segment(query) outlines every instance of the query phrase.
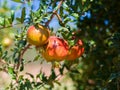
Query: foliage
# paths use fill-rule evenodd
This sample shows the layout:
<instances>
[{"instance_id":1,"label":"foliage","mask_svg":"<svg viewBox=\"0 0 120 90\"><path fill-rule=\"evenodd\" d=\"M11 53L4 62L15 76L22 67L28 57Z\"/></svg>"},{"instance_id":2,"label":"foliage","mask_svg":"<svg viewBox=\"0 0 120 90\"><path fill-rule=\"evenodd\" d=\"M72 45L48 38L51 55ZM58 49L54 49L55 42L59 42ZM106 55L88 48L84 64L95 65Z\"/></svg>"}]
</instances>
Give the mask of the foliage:
<instances>
[{"instance_id":1,"label":"foliage","mask_svg":"<svg viewBox=\"0 0 120 90\"><path fill-rule=\"evenodd\" d=\"M68 77L70 77L74 83L74 87L78 90L119 90L120 86L120 33L119 31L120 27L119 23L120 19L119 9L120 3L112 0L55 0L40 0L38 9L34 11L33 5L33 1L29 0L11 0L15 3L23 6L17 8L21 10L21 15L17 17L15 14L15 10L11 10L7 5L8 0L5 0L3 4L0 9L0 12L4 11L4 14L0 14L0 34L1 32L0 41L7 35L13 39L14 43L14 47L10 47L12 54L12 56L1 41L0 50L0 62L3 64L0 67L0 71L4 71L10 75L12 79L11 84L5 89L14 90L33 90L33 89L37 90L43 87L47 89L54 89L54 83L61 84L56 78L60 75L65 76L64 71L66 68ZM29 73L25 73L32 79L25 78L24 75L18 74L23 71L25 64L29 62L23 58L24 53L25 55L26 50L31 49L31 47L26 40L26 32L29 26L37 23L41 23L40 24L50 28L51 32L55 32L55 34L66 39L71 46L75 43L71 39L75 32L76 37L82 39L84 43L85 52L83 56L73 61L68 61L64 60L61 64L59 68L59 75L56 75L54 68L52 67L50 76L47 76L41 71L35 76ZM57 30L53 29L57 27L53 26L50 26L51 22L56 17L60 27ZM38 54L32 62L34 62L37 60L41 60L41 56ZM56 66L59 64L54 61L54 65ZM11 33L15 32L14 38ZM15 28L16 25L19 25L20 27ZM56 22L53 21L54 23L58 23ZM28 5L28 7L25 6Z\"/></svg>"}]
</instances>

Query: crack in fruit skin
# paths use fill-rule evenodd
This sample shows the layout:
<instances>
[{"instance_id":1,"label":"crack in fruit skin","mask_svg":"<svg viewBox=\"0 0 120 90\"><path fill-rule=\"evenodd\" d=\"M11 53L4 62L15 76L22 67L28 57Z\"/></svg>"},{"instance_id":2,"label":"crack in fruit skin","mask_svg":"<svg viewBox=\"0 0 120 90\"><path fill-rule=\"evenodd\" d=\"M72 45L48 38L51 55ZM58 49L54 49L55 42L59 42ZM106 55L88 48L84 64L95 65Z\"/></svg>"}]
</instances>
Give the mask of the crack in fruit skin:
<instances>
[{"instance_id":1,"label":"crack in fruit skin","mask_svg":"<svg viewBox=\"0 0 120 90\"><path fill-rule=\"evenodd\" d=\"M42 55L47 61L60 61L64 60L68 53L68 49L69 49L67 41L65 41L65 40L55 36L50 36L48 40L48 44L47 47L43 50Z\"/></svg>"},{"instance_id":2,"label":"crack in fruit skin","mask_svg":"<svg viewBox=\"0 0 120 90\"><path fill-rule=\"evenodd\" d=\"M50 35L50 34L49 30L45 27L39 24L38 23L37 27L33 25L28 28L27 35L27 41L31 44L36 46L40 46L46 44Z\"/></svg>"}]
</instances>

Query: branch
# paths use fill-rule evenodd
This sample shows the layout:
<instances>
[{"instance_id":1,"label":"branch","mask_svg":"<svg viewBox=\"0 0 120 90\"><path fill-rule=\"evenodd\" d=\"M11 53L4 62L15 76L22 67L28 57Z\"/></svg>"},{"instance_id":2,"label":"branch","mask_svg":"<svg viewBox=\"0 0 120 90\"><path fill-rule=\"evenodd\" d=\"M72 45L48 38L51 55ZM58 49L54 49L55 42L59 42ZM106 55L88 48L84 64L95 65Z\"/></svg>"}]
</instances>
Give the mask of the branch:
<instances>
[{"instance_id":1,"label":"branch","mask_svg":"<svg viewBox=\"0 0 120 90\"><path fill-rule=\"evenodd\" d=\"M63 23L61 18L59 14L58 13L54 13L57 17L59 21L62 26L65 26L64 23Z\"/></svg>"},{"instance_id":2,"label":"branch","mask_svg":"<svg viewBox=\"0 0 120 90\"><path fill-rule=\"evenodd\" d=\"M64 1L65 0L61 0L58 5L58 8L56 10L54 10L50 18L50 20L49 20L45 23L45 27L46 25L47 27L56 14L58 10L59 9L60 9L61 6Z\"/></svg>"},{"instance_id":3,"label":"branch","mask_svg":"<svg viewBox=\"0 0 120 90\"><path fill-rule=\"evenodd\" d=\"M17 66L17 68L18 70L22 61L23 56L24 54L31 45L29 44L21 51L19 59Z\"/></svg>"}]
</instances>

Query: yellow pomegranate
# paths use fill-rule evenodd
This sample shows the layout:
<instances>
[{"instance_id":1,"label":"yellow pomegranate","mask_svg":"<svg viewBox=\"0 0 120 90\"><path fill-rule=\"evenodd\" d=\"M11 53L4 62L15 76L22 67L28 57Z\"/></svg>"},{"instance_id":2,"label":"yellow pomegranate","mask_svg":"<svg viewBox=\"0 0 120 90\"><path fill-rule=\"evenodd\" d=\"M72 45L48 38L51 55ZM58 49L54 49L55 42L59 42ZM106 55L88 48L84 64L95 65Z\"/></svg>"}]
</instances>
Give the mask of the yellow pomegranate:
<instances>
[{"instance_id":1,"label":"yellow pomegranate","mask_svg":"<svg viewBox=\"0 0 120 90\"><path fill-rule=\"evenodd\" d=\"M50 35L49 30L49 29L39 24L35 25L34 27L34 25L30 26L27 31L27 40L31 45L40 46L46 44Z\"/></svg>"}]
</instances>

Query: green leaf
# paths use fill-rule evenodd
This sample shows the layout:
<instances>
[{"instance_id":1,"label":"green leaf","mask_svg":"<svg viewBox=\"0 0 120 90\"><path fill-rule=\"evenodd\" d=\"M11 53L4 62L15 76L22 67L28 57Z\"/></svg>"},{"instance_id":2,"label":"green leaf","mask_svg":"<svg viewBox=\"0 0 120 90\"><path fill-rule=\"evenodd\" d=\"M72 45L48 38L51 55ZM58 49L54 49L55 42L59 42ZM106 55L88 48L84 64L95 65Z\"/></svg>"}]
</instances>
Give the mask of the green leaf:
<instances>
[{"instance_id":1,"label":"green leaf","mask_svg":"<svg viewBox=\"0 0 120 90\"><path fill-rule=\"evenodd\" d=\"M53 69L51 70L52 72L51 76L50 76L53 81L56 77L55 71Z\"/></svg>"},{"instance_id":2,"label":"green leaf","mask_svg":"<svg viewBox=\"0 0 120 90\"><path fill-rule=\"evenodd\" d=\"M60 73L61 74L63 75L64 67L65 66L63 66L59 69Z\"/></svg>"},{"instance_id":3,"label":"green leaf","mask_svg":"<svg viewBox=\"0 0 120 90\"><path fill-rule=\"evenodd\" d=\"M56 80L54 82L59 85L61 85L61 83Z\"/></svg>"},{"instance_id":4,"label":"green leaf","mask_svg":"<svg viewBox=\"0 0 120 90\"><path fill-rule=\"evenodd\" d=\"M34 61L35 61L39 60L40 56L41 55L37 55L34 59Z\"/></svg>"},{"instance_id":5,"label":"green leaf","mask_svg":"<svg viewBox=\"0 0 120 90\"><path fill-rule=\"evenodd\" d=\"M18 3L24 3L20 0L11 0Z\"/></svg>"},{"instance_id":6,"label":"green leaf","mask_svg":"<svg viewBox=\"0 0 120 90\"><path fill-rule=\"evenodd\" d=\"M8 73L11 75L12 79L16 79L16 74L14 70L14 68L10 67L8 67Z\"/></svg>"},{"instance_id":7,"label":"green leaf","mask_svg":"<svg viewBox=\"0 0 120 90\"><path fill-rule=\"evenodd\" d=\"M22 24L24 22L26 13L25 12L25 6L22 10L21 21Z\"/></svg>"},{"instance_id":8,"label":"green leaf","mask_svg":"<svg viewBox=\"0 0 120 90\"><path fill-rule=\"evenodd\" d=\"M14 20L15 12L12 10L11 13L11 19L13 23Z\"/></svg>"},{"instance_id":9,"label":"green leaf","mask_svg":"<svg viewBox=\"0 0 120 90\"><path fill-rule=\"evenodd\" d=\"M15 74L14 69L12 67L8 67L8 72L11 74Z\"/></svg>"},{"instance_id":10,"label":"green leaf","mask_svg":"<svg viewBox=\"0 0 120 90\"><path fill-rule=\"evenodd\" d=\"M9 23L12 24L12 19L10 18L8 18Z\"/></svg>"},{"instance_id":11,"label":"green leaf","mask_svg":"<svg viewBox=\"0 0 120 90\"><path fill-rule=\"evenodd\" d=\"M22 62L20 67L20 71L23 71L24 69L24 63L23 62L24 60L22 58Z\"/></svg>"},{"instance_id":12,"label":"green leaf","mask_svg":"<svg viewBox=\"0 0 120 90\"><path fill-rule=\"evenodd\" d=\"M2 25L3 27L4 23L4 18L2 17L0 17L0 25Z\"/></svg>"},{"instance_id":13,"label":"green leaf","mask_svg":"<svg viewBox=\"0 0 120 90\"><path fill-rule=\"evenodd\" d=\"M8 53L8 51L5 51L3 54L2 59L5 59Z\"/></svg>"},{"instance_id":14,"label":"green leaf","mask_svg":"<svg viewBox=\"0 0 120 90\"><path fill-rule=\"evenodd\" d=\"M65 25L67 23L70 22L71 18L70 17L66 17L63 22L64 22Z\"/></svg>"},{"instance_id":15,"label":"green leaf","mask_svg":"<svg viewBox=\"0 0 120 90\"><path fill-rule=\"evenodd\" d=\"M2 57L3 52L2 48L3 48L0 44L0 57Z\"/></svg>"},{"instance_id":16,"label":"green leaf","mask_svg":"<svg viewBox=\"0 0 120 90\"><path fill-rule=\"evenodd\" d=\"M79 15L76 13L72 13L71 15L76 18L79 18Z\"/></svg>"},{"instance_id":17,"label":"green leaf","mask_svg":"<svg viewBox=\"0 0 120 90\"><path fill-rule=\"evenodd\" d=\"M29 75L33 80L34 76L35 75L31 75L33 74L27 72L26 74Z\"/></svg>"},{"instance_id":18,"label":"green leaf","mask_svg":"<svg viewBox=\"0 0 120 90\"><path fill-rule=\"evenodd\" d=\"M83 7L83 11L86 11L87 10L90 3L90 0L86 0L86 1Z\"/></svg>"},{"instance_id":19,"label":"green leaf","mask_svg":"<svg viewBox=\"0 0 120 90\"><path fill-rule=\"evenodd\" d=\"M21 22L21 18L16 18L17 21Z\"/></svg>"},{"instance_id":20,"label":"green leaf","mask_svg":"<svg viewBox=\"0 0 120 90\"><path fill-rule=\"evenodd\" d=\"M83 9L82 0L80 0L79 5L80 3L79 7L82 12Z\"/></svg>"}]
</instances>

